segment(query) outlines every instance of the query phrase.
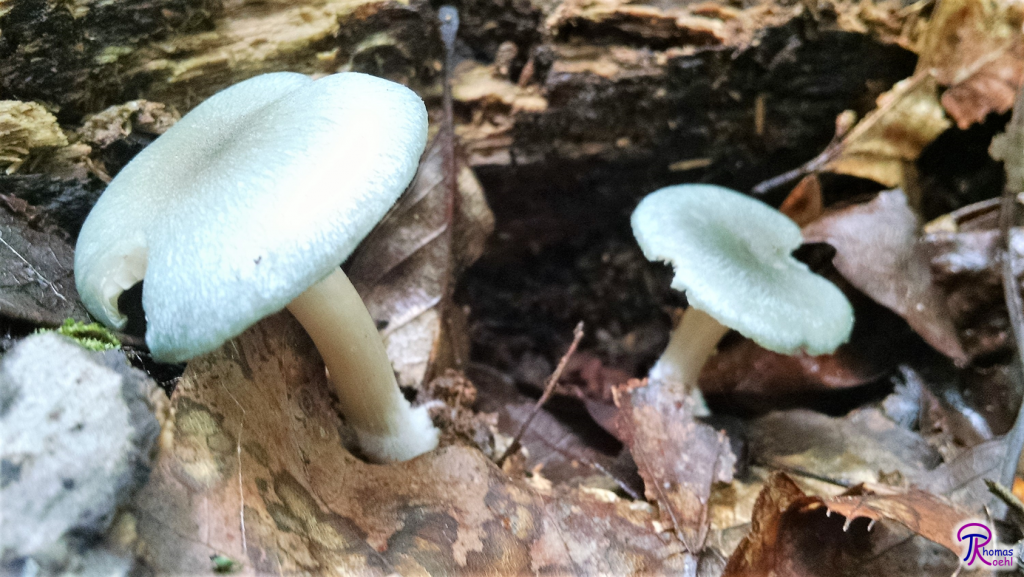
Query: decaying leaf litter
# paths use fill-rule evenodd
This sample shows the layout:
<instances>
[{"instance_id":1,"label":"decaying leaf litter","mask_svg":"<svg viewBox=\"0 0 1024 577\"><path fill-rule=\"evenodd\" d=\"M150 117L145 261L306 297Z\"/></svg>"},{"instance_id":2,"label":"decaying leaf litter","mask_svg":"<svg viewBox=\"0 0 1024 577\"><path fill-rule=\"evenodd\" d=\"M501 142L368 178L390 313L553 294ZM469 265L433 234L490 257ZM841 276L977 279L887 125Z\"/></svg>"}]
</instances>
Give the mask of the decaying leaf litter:
<instances>
[{"instance_id":1,"label":"decaying leaf litter","mask_svg":"<svg viewBox=\"0 0 1024 577\"><path fill-rule=\"evenodd\" d=\"M715 415L698 421L685 402L639 380L664 341L665 319L633 328L588 319L580 350L563 357L572 332L554 322L522 332L493 309L544 307L572 275L534 282L525 293L481 296L496 265L516 275L506 238L517 234L498 218L499 239L487 241L495 222L487 203L510 206L472 176L486 154L500 156L516 113L541 114L558 92L530 83L541 65L552 75L572 73L574 64L611 77L636 64L626 48L599 66L571 53L572 35L633 34L668 54L659 42L708 42L725 33L708 21L743 28L758 10L725 16L709 6L682 16L667 8L617 3L561 3L545 22L562 54L518 62L496 50L492 66L462 56L453 81L458 108L443 106L416 182L346 266L378 323L401 383L431 409L444 434L443 448L411 462L386 466L365 464L332 402L317 352L288 314L276 315L188 367L178 381L151 479L116 524L123 537L108 540L160 573L210 572L219 558L237 572L381 573L778 574L950 574L961 551L950 538L957 523L999 509L985 479L1013 485L998 471L1018 449L1002 441L1019 404L1012 317L1005 312L1002 269L1020 278L1016 262L1018 230L1001 233L998 206L936 200L934 156L943 146L960 155L955 137L975 131L973 146L985 146L1008 119L1023 69L1020 4L946 1L889 12L836 5L829 9L917 53L917 68L858 122L845 113L836 117L834 142L794 173L753 188L784 198L795 175L806 177L783 206L804 228L803 258L847 293L857 312L852 341L828 357L781 356L731 334L700 377ZM4 254L0 311L8 325L7 347L32 328L88 319L73 290L70 251L79 221L66 206L88 206L125 161L177 118L156 102L132 101L69 124L28 99L2 110ZM679 298L666 296L667 275L613 235L586 270L612 269L574 297L599 303L589 314L616 306L635 285L670 313L681 309ZM698 158L675 163L671 183L690 179L692 169L710 165ZM966 190L979 199L1001 194L1001 178ZM756 134L765 131L764 101L752 107ZM537 413L534 400L546 382L554 394ZM496 465L520 430L522 449ZM1021 166L1011 149L998 154L1009 170ZM540 236L527 250L542 256L550 240ZM844 189L870 193L899 186L860 200ZM171 82L151 94L173 94ZM502 78L518 67L517 83ZM533 210L541 223L552 214ZM801 18L822 18L805 8ZM548 379L559 363L561 379Z\"/></svg>"}]
</instances>

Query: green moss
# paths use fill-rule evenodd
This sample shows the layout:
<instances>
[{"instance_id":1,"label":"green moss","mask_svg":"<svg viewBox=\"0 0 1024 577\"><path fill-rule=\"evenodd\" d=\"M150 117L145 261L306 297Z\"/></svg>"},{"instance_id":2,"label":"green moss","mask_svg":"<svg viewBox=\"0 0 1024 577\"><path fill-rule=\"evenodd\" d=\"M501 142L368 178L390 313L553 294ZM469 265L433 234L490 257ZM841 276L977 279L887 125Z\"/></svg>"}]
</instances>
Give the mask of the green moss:
<instances>
[{"instance_id":1,"label":"green moss","mask_svg":"<svg viewBox=\"0 0 1024 577\"><path fill-rule=\"evenodd\" d=\"M57 329L41 329L35 332L40 334L54 332L69 337L85 348L95 351L100 351L121 348L121 342L108 329L97 323L85 323L69 318Z\"/></svg>"},{"instance_id":2,"label":"green moss","mask_svg":"<svg viewBox=\"0 0 1024 577\"><path fill-rule=\"evenodd\" d=\"M216 573L230 573L240 568L240 564L232 559L223 555L215 554L210 557L212 564L213 571Z\"/></svg>"}]
</instances>

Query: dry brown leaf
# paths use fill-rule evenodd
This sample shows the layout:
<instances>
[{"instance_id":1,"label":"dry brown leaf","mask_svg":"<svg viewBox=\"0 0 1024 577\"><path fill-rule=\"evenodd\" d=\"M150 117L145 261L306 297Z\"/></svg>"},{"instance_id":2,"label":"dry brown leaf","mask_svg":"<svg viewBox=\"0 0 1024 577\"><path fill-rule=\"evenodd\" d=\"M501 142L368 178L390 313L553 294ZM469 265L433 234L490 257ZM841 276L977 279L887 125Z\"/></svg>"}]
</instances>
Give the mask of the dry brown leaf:
<instances>
[{"instance_id":1,"label":"dry brown leaf","mask_svg":"<svg viewBox=\"0 0 1024 577\"><path fill-rule=\"evenodd\" d=\"M941 290L934 285L927 255L918 243L919 219L907 204L906 197L900 189L881 193L871 202L852 206L828 213L802 229L806 242L826 242L837 249L837 253L833 261L838 271L854 286L877 302L899 314L932 347L962 364L967 360Z\"/></svg>"},{"instance_id":2,"label":"dry brown leaf","mask_svg":"<svg viewBox=\"0 0 1024 577\"><path fill-rule=\"evenodd\" d=\"M923 72L900 82L877 99L877 108L864 117L839 143L825 152L820 158L825 161L822 169L874 180L888 187L906 186L906 176L923 149L951 125L937 97L937 82L929 73Z\"/></svg>"},{"instance_id":3,"label":"dry brown leaf","mask_svg":"<svg viewBox=\"0 0 1024 577\"><path fill-rule=\"evenodd\" d=\"M985 478L997 478L1006 453L1005 439L1001 437L977 445L965 451L952 461L943 464L922 479L919 485L932 493L945 496L962 509L968 511L980 511L983 505L989 502L991 495L984 481Z\"/></svg>"},{"instance_id":4,"label":"dry brown leaf","mask_svg":"<svg viewBox=\"0 0 1024 577\"><path fill-rule=\"evenodd\" d=\"M914 509L914 505L941 504L941 500L932 496L922 497L920 491L889 497L879 509L870 511L879 518L910 524L928 534L922 537L893 524L868 522L868 518L857 518L831 514L832 502L847 503L844 499L823 499L807 495L786 474L776 473L768 479L755 506L751 533L740 543L727 564L723 577L741 577L779 576L800 577L872 575L877 577L951 574L958 565L957 556L925 538L945 523L942 514L952 509L947 505L937 514L931 511ZM859 517L861 512L846 507Z\"/></svg>"},{"instance_id":5,"label":"dry brown leaf","mask_svg":"<svg viewBox=\"0 0 1024 577\"><path fill-rule=\"evenodd\" d=\"M1024 4L1017 0L993 2L986 0L944 0L937 5L929 24L929 29L921 48L918 70L930 72L940 84L948 87L942 95L941 103L960 129L966 129L972 124L983 121L989 113L1003 113L1010 109L1024 72L1024 38L1021 27L1024 22Z\"/></svg>"},{"instance_id":6,"label":"dry brown leaf","mask_svg":"<svg viewBox=\"0 0 1024 577\"><path fill-rule=\"evenodd\" d=\"M518 566L494 555L495 562L484 569L463 571L467 575L493 574L610 575L643 575L660 574L689 575L694 563L681 544L668 533L661 530L654 518L656 514L649 505L618 499L610 491L585 488L563 489L546 501L540 514L542 525L529 549L530 561L528 566ZM519 513L511 507L497 514ZM509 515L510 520L518 520L515 516ZM519 536L525 533L517 529Z\"/></svg>"},{"instance_id":7,"label":"dry brown leaf","mask_svg":"<svg viewBox=\"0 0 1024 577\"><path fill-rule=\"evenodd\" d=\"M373 317L378 323L401 386L416 388L448 367L460 367L468 358L468 343L460 327L460 311L450 303L451 286L459 272L482 254L485 240L493 229L494 219L479 184L466 164L460 159L456 163L458 195L451 206L453 192L445 186L445 133L443 129L427 149L414 182L388 215L360 245L345 268Z\"/></svg>"},{"instance_id":8,"label":"dry brown leaf","mask_svg":"<svg viewBox=\"0 0 1024 577\"><path fill-rule=\"evenodd\" d=\"M800 172L827 170L874 180L889 187L915 188L914 163L924 148L951 125L944 111L953 116L961 130L984 119L988 113L1009 111L1024 71L1024 37L1020 28L1024 17L1024 5L1017 0L1009 2L992 2L985 0L948 0L940 3L930 22L920 51L921 55L915 75L898 83L877 99L877 107L851 129L844 137L802 168ZM948 87L943 93L940 101L938 96L940 84Z\"/></svg>"},{"instance_id":9,"label":"dry brown leaf","mask_svg":"<svg viewBox=\"0 0 1024 577\"><path fill-rule=\"evenodd\" d=\"M849 520L864 517L875 520L890 520L900 523L915 533L945 547L958 555L963 547L953 541L953 536L958 525L971 516L940 497L916 488L911 488L904 491L884 490L882 494L875 494L863 485L859 485L841 495L826 499L824 503L829 510L844 516Z\"/></svg>"},{"instance_id":10,"label":"dry brown leaf","mask_svg":"<svg viewBox=\"0 0 1024 577\"><path fill-rule=\"evenodd\" d=\"M755 505L758 497L765 484L768 474L758 467L747 469L746 474L736 477L729 485L715 485L710 500L710 510L709 514L711 526L706 546L715 548L727 557L731 556L742 540L749 532Z\"/></svg>"},{"instance_id":11,"label":"dry brown leaf","mask_svg":"<svg viewBox=\"0 0 1024 577\"><path fill-rule=\"evenodd\" d=\"M805 177L797 184L779 207L779 211L786 215L800 226L805 226L819 217L824 209L824 205L820 181L816 174L812 174Z\"/></svg>"},{"instance_id":12,"label":"dry brown leaf","mask_svg":"<svg viewBox=\"0 0 1024 577\"><path fill-rule=\"evenodd\" d=\"M526 484L510 479L475 449L451 445L398 465L371 465L354 458L344 447L349 435L333 408L328 384L314 345L287 312L269 317L213 353L191 361L172 400L175 417L149 481L134 503L140 554L157 575L209 574L211 554L225 555L241 563L238 574L401 575L560 574L602 574L676 573L685 561L682 545L657 531L651 506L619 500L610 492L591 489L567 489L547 498Z\"/></svg>"},{"instance_id":13,"label":"dry brown leaf","mask_svg":"<svg viewBox=\"0 0 1024 577\"><path fill-rule=\"evenodd\" d=\"M875 408L855 410L843 418L829 416L803 409L774 412L751 422L748 428L749 453L759 462L769 467L805 473L850 485L865 482L875 483L896 479L912 482L926 478L941 461L941 455L918 434L898 426Z\"/></svg>"},{"instance_id":14,"label":"dry brown leaf","mask_svg":"<svg viewBox=\"0 0 1024 577\"><path fill-rule=\"evenodd\" d=\"M805 502L808 498L798 486L784 473L773 474L765 484L755 504L750 535L741 542L731 557L726 567L723 577L733 577L763 575L771 574L784 559L780 555L782 531L782 515L795 505ZM793 572L779 572L783 575L791 575Z\"/></svg>"},{"instance_id":15,"label":"dry brown leaf","mask_svg":"<svg viewBox=\"0 0 1024 577\"><path fill-rule=\"evenodd\" d=\"M621 436L629 448L644 480L647 497L658 503L664 521L675 529L689 552L696 554L702 549L709 529L709 499L713 483L727 483L731 481L736 460L725 434L695 420L690 399L686 397L677 399L658 383L651 384L634 380L616 391L616 404L620 409L617 426Z\"/></svg>"},{"instance_id":16,"label":"dry brown leaf","mask_svg":"<svg viewBox=\"0 0 1024 577\"><path fill-rule=\"evenodd\" d=\"M0 194L0 317L28 322L36 325L59 326L67 317L89 322L90 317L81 304L75 286L73 270L73 248L56 233L34 229L3 205L4 198ZM10 198L10 203L16 203L19 199ZM30 208L21 201L25 208Z\"/></svg>"}]
</instances>

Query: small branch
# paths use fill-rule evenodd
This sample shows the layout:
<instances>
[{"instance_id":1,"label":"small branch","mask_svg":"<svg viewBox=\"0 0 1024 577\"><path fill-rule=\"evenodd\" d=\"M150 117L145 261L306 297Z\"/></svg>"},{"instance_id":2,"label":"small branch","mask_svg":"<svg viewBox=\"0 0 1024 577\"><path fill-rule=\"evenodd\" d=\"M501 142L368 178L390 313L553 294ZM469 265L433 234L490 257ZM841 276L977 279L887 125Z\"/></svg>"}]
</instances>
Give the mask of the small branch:
<instances>
[{"instance_id":1,"label":"small branch","mask_svg":"<svg viewBox=\"0 0 1024 577\"><path fill-rule=\"evenodd\" d=\"M248 556L246 531L245 522L245 496L243 480L241 445L241 441L244 431L246 412L244 408L237 399L221 381L221 386L224 391L238 407L242 414L239 426L239 431L236 440L236 455L238 471L239 513L239 523L243 553ZM231 344L236 355L240 354L236 344L232 339Z\"/></svg>"},{"instance_id":2,"label":"small branch","mask_svg":"<svg viewBox=\"0 0 1024 577\"><path fill-rule=\"evenodd\" d=\"M582 320L575 327L573 340L567 351L562 357L555 369L545 384L543 393L534 406L531 412L520 427L509 446L496 462L500 468L510 455L515 453L521 446L521 440L534 419L551 396L569 360L575 352L584 335Z\"/></svg>"},{"instance_id":3,"label":"small branch","mask_svg":"<svg viewBox=\"0 0 1024 577\"><path fill-rule=\"evenodd\" d=\"M455 54L455 43L459 26L459 15L457 9L452 6L445 5L440 7L438 11L438 18L440 22L440 32L445 52L442 93L443 115L440 129L446 134L438 136L443 137L443 174L445 189L449 197L446 218L449 230L453 229L451 225L457 196L457 169L455 158L454 115L453 111L452 82Z\"/></svg>"},{"instance_id":4,"label":"small branch","mask_svg":"<svg viewBox=\"0 0 1024 577\"><path fill-rule=\"evenodd\" d=\"M456 7L445 5L439 8L438 15L440 23L440 32L445 51L445 56L443 76L443 105L448 122L453 122L452 113L452 105L451 84L454 62L455 43L459 25L459 15Z\"/></svg>"},{"instance_id":5,"label":"small branch","mask_svg":"<svg viewBox=\"0 0 1024 577\"><path fill-rule=\"evenodd\" d=\"M797 467L789 466L775 462L770 459L766 461L755 459L755 463L773 470L777 470L793 476L797 476L815 480L848 489L855 485L848 480L835 478L820 474Z\"/></svg>"},{"instance_id":6,"label":"small branch","mask_svg":"<svg viewBox=\"0 0 1024 577\"><path fill-rule=\"evenodd\" d=\"M993 157L1004 162L1004 169L1007 177L1001 201L999 220L1002 251L1001 256L1003 290L1012 332L1017 350L1014 360L1017 381L1023 373L1021 364L1024 359L1024 303L1021 298L1019 285L1013 270L1013 254L1011 248L1011 229L1016 219L1016 197L1024 188L1024 160L1021 153L1024 142L1024 89L1020 89L1017 95L1011 119L1005 132L994 139L990 150ZM1000 471L999 482L1006 486L1012 486L1021 452L1024 447L1024 411L1019 410L1013 426L1005 437L1006 455ZM1004 518L1007 512L1006 504L1001 499L992 503L993 517Z\"/></svg>"},{"instance_id":7,"label":"small branch","mask_svg":"<svg viewBox=\"0 0 1024 577\"><path fill-rule=\"evenodd\" d=\"M450 296L453 289L452 279L456 274L455 222L459 200L458 177L458 165L456 161L456 139L454 125L452 86L455 58L455 45L459 24L459 14L455 6L445 5L438 8L439 29L445 52L442 83L442 96L443 112L440 131L436 137L440 142L442 157L442 179L446 201L445 206L444 232L447 236L447 273L444 277L443 296Z\"/></svg>"},{"instance_id":8,"label":"small branch","mask_svg":"<svg viewBox=\"0 0 1024 577\"><path fill-rule=\"evenodd\" d=\"M831 159L833 148L827 148L824 152L811 161L794 169L759 183L752 188L751 193L755 195L762 195L795 181L805 176L811 172L815 172L818 170Z\"/></svg>"},{"instance_id":9,"label":"small branch","mask_svg":"<svg viewBox=\"0 0 1024 577\"><path fill-rule=\"evenodd\" d=\"M1014 495L1012 491L1002 484L987 478L984 480L990 492L1002 501L1006 505L1016 511L1024 517L1024 503Z\"/></svg>"},{"instance_id":10,"label":"small branch","mask_svg":"<svg viewBox=\"0 0 1024 577\"><path fill-rule=\"evenodd\" d=\"M607 476L627 495L635 501L639 501L644 500L644 497L636 492L628 484L602 465L583 456L569 454L555 447L554 449L560 453L569 457L575 459Z\"/></svg>"},{"instance_id":11,"label":"small branch","mask_svg":"<svg viewBox=\"0 0 1024 577\"><path fill-rule=\"evenodd\" d=\"M36 269L32 265L31 263L8 243L0 236L0 242L12 252L26 265L28 269L40 279L57 297L66 302L67 300L57 289L53 282L49 280Z\"/></svg>"},{"instance_id":12,"label":"small branch","mask_svg":"<svg viewBox=\"0 0 1024 577\"><path fill-rule=\"evenodd\" d=\"M844 152L848 144L860 138L872 128L909 93L932 76L928 71L916 72L903 87L901 92L867 115L851 129L845 133L838 132L832 142L817 156L803 165L785 173L762 182L754 186L751 191L753 195L762 195L811 173L816 173L823 170Z\"/></svg>"}]
</instances>

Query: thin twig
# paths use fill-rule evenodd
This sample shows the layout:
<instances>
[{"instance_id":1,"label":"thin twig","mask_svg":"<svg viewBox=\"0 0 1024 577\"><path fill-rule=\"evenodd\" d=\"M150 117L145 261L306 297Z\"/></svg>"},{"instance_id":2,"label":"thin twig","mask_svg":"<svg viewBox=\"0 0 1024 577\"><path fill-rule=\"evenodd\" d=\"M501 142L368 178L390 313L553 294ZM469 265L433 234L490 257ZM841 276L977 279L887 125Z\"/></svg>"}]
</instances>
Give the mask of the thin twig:
<instances>
[{"instance_id":1,"label":"thin twig","mask_svg":"<svg viewBox=\"0 0 1024 577\"><path fill-rule=\"evenodd\" d=\"M244 408L241 404L225 385L221 382L221 386L224 391L238 407L242 414L239 426L238 436L236 440L236 455L238 471L239 511L239 518L241 538L243 553L248 557L246 532L245 523L245 503L242 464L241 445L241 441L244 430L246 416L246 412ZM234 350L236 356L240 354L236 342L232 339L231 344Z\"/></svg>"},{"instance_id":2,"label":"thin twig","mask_svg":"<svg viewBox=\"0 0 1024 577\"><path fill-rule=\"evenodd\" d=\"M10 250L27 266L29 270L41 279L52 291L57 297L66 302L67 300L57 289L55 285L37 270L32 265L32 264L8 243L0 236L0 242Z\"/></svg>"},{"instance_id":3,"label":"thin twig","mask_svg":"<svg viewBox=\"0 0 1024 577\"><path fill-rule=\"evenodd\" d=\"M778 463L770 459L766 461L759 459L755 459L755 463L768 468L786 473L786 474L808 478L840 487L849 489L854 485L851 481L820 474L797 467L789 466Z\"/></svg>"},{"instance_id":4,"label":"thin twig","mask_svg":"<svg viewBox=\"0 0 1024 577\"><path fill-rule=\"evenodd\" d=\"M1024 503L1009 489L1000 482L985 478L984 480L990 492L998 498L1009 507L1017 511L1020 515L1024 516Z\"/></svg>"},{"instance_id":5,"label":"thin twig","mask_svg":"<svg viewBox=\"0 0 1024 577\"><path fill-rule=\"evenodd\" d=\"M458 183L458 164L456 160L456 137L455 133L452 89L455 59L455 46L459 24L459 12L454 6L444 5L438 9L439 28L445 54L443 69L442 90L443 114L440 131L436 138L441 139L442 164L442 180L446 202L445 207L444 231L447 243L446 273L443 278L442 292L439 296L439 310L444 323L449 325L452 315L448 314L447 307L455 306L451 297L454 290L454 279L457 275L457 256L461 247L456 247L456 221L460 200L460 193Z\"/></svg>"},{"instance_id":6,"label":"thin twig","mask_svg":"<svg viewBox=\"0 0 1024 577\"><path fill-rule=\"evenodd\" d=\"M452 80L455 56L455 43L459 25L459 14L454 6L444 5L438 9L441 36L445 51L443 74L442 99L444 114L441 125L442 134L437 135L442 139L443 153L442 163L443 171L443 181L447 198L445 220L449 236L453 234L453 222L458 200L457 167L455 156L455 145ZM451 252L453 243L449 242ZM453 261L450 254L449 262Z\"/></svg>"},{"instance_id":7,"label":"thin twig","mask_svg":"<svg viewBox=\"0 0 1024 577\"><path fill-rule=\"evenodd\" d=\"M1013 270L1013 254L1011 248L1011 228L1016 220L1016 197L1024 188L1024 159L1022 155L1024 143L1024 89L1020 89L1017 95L1011 119L1004 134L993 140L991 151L993 157L1003 161L1007 179L1001 201L1000 215L1001 257L1003 289L1011 327L1017 350L1014 360L1016 379L1023 373L1021 364L1024 359L1024 303L1021 298L1019 285ZM1024 443L1024 411L1019 410L1013 426L1005 437L1006 453L1000 472L999 481L1005 486L1012 486L1018 462ZM1004 518L1008 509L1004 502L993 497L992 507L995 518Z\"/></svg>"},{"instance_id":8,"label":"thin twig","mask_svg":"<svg viewBox=\"0 0 1024 577\"><path fill-rule=\"evenodd\" d=\"M569 360L575 352L584 334L582 320L575 327L573 340L567 351L562 357L555 369L546 382L543 393L534 406L531 412L521 425L512 442L497 461L498 467L502 466L507 458L521 447L521 440L534 419L551 396Z\"/></svg>"},{"instance_id":9,"label":"thin twig","mask_svg":"<svg viewBox=\"0 0 1024 577\"><path fill-rule=\"evenodd\" d=\"M909 78L906 85L902 86L902 92L889 100L866 116L844 135L834 138L824 151L814 158L803 165L785 173L762 182L754 186L751 191L753 195L761 195L811 173L819 172L843 153L849 143L859 139L882 120L887 113L902 101L905 96L931 77L931 73L927 71L919 71Z\"/></svg>"},{"instance_id":10,"label":"thin twig","mask_svg":"<svg viewBox=\"0 0 1024 577\"><path fill-rule=\"evenodd\" d=\"M611 479L626 494L635 501L640 501L645 498L636 492L626 482L622 480L611 471L606 468L596 461L592 461L580 455L567 455L598 471Z\"/></svg>"},{"instance_id":11,"label":"thin twig","mask_svg":"<svg viewBox=\"0 0 1024 577\"><path fill-rule=\"evenodd\" d=\"M440 32L445 51L445 56L443 72L442 101L445 116L443 129L451 130L454 124L452 94L451 88L455 53L455 43L459 26L459 14L455 7L448 5L439 7L438 14L440 25Z\"/></svg>"}]
</instances>

